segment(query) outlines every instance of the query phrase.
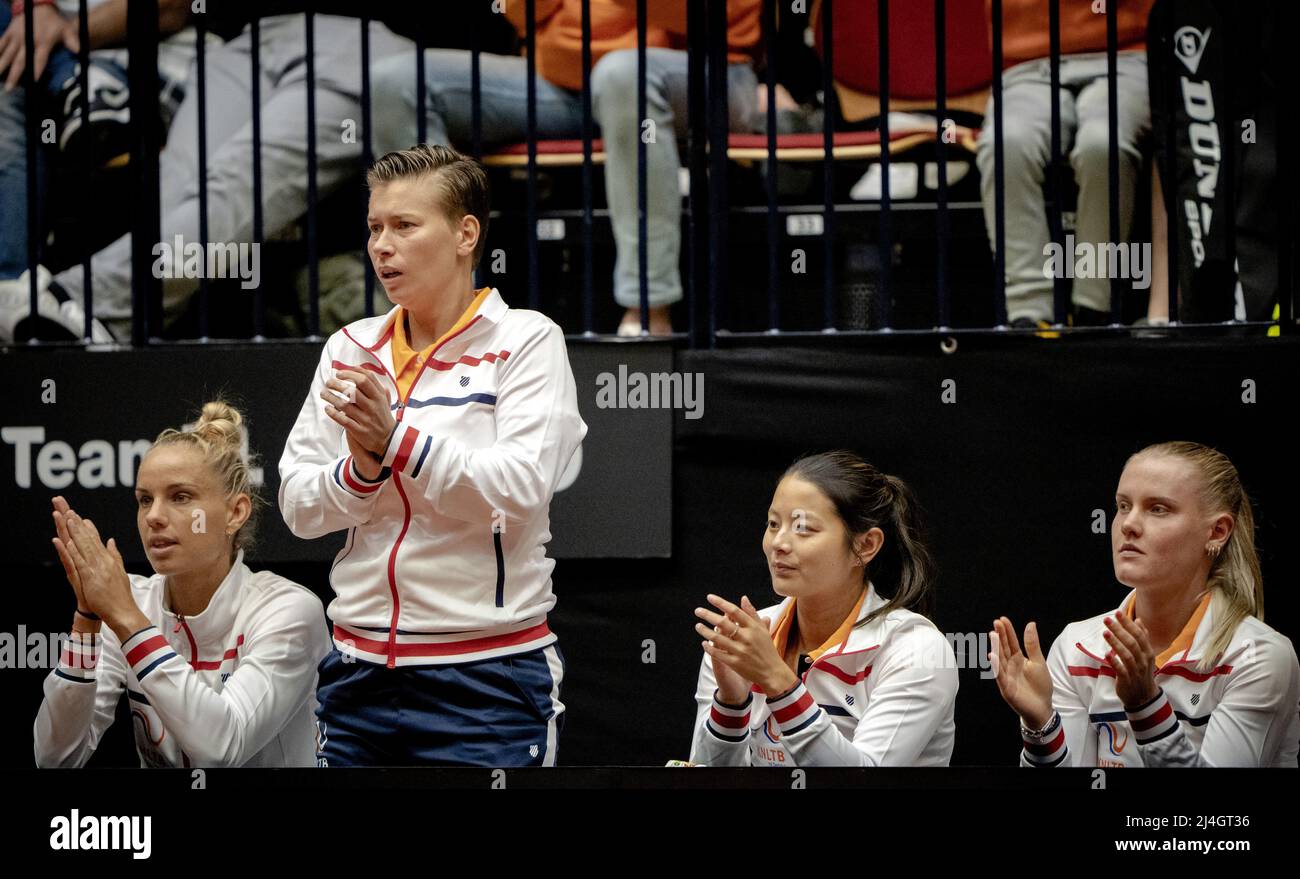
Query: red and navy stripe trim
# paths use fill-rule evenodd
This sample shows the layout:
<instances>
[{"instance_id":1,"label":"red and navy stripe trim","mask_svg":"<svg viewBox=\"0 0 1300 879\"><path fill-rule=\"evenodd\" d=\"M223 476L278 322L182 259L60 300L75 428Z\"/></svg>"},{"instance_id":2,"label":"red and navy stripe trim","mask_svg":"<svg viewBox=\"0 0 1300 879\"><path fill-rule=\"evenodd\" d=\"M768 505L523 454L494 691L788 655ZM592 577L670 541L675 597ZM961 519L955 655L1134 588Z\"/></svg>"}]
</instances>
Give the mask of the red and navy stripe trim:
<instances>
[{"instance_id":1,"label":"red and navy stripe trim","mask_svg":"<svg viewBox=\"0 0 1300 879\"><path fill-rule=\"evenodd\" d=\"M751 708L753 701L752 693L740 706L729 705L720 701L715 690L713 702L705 722L708 732L718 739L731 743L741 743L748 737Z\"/></svg>"},{"instance_id":2,"label":"red and navy stripe trim","mask_svg":"<svg viewBox=\"0 0 1300 879\"><path fill-rule=\"evenodd\" d=\"M176 658L176 654L156 626L151 625L133 635L121 645L127 663L141 683L158 666L169 659Z\"/></svg>"},{"instance_id":3,"label":"red and navy stripe trim","mask_svg":"<svg viewBox=\"0 0 1300 879\"><path fill-rule=\"evenodd\" d=\"M1139 708L1131 710L1126 709L1130 727L1133 731L1139 746L1150 744L1172 735L1179 730L1179 721L1164 691L1160 689L1154 698Z\"/></svg>"},{"instance_id":4,"label":"red and navy stripe trim","mask_svg":"<svg viewBox=\"0 0 1300 879\"><path fill-rule=\"evenodd\" d=\"M333 476L338 485L353 495L364 499L374 495L391 474L391 468L385 467L381 469L377 478L372 480L365 477L356 470L354 458L350 455L340 460L336 466Z\"/></svg>"},{"instance_id":5,"label":"red and navy stripe trim","mask_svg":"<svg viewBox=\"0 0 1300 879\"><path fill-rule=\"evenodd\" d=\"M811 726L823 713L802 682L798 682L789 692L774 699L769 698L768 703L772 716L780 726L782 736L788 736Z\"/></svg>"}]
</instances>

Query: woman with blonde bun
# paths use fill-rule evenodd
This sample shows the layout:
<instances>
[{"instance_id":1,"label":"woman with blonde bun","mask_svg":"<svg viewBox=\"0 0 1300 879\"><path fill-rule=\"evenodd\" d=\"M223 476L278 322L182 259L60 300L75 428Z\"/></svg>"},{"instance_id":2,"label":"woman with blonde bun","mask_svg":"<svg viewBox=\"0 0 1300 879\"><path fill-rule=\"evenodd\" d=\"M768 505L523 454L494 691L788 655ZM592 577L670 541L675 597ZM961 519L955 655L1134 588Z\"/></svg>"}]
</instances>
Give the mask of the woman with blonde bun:
<instances>
[{"instance_id":1,"label":"woman with blonde bun","mask_svg":"<svg viewBox=\"0 0 1300 879\"><path fill-rule=\"evenodd\" d=\"M104 541L93 522L78 515L61 496L53 498L56 549L77 600L71 635L44 687L44 698L34 725L37 766L83 766L99 744L125 688L134 720L135 740L142 767L314 766L316 666L329 649L322 604L309 590L268 571L252 571L243 563L260 501L250 481L250 461L241 453L241 413L221 400L207 403L193 428L163 430L141 462L134 487L139 537L155 573L150 577L127 574L115 538Z\"/></svg>"}]
</instances>

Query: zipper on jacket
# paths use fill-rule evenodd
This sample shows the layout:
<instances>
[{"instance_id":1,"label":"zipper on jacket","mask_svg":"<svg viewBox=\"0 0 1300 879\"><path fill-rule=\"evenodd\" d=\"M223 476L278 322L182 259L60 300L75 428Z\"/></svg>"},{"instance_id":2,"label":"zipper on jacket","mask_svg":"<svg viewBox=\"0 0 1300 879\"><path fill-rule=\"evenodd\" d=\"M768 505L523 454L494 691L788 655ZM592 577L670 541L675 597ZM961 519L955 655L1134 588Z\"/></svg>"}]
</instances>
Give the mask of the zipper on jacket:
<instances>
[{"instance_id":1,"label":"zipper on jacket","mask_svg":"<svg viewBox=\"0 0 1300 879\"><path fill-rule=\"evenodd\" d=\"M500 530L494 530L494 546L497 569L496 590L496 607L500 608L504 606L504 595L505 573L501 535Z\"/></svg>"},{"instance_id":2,"label":"zipper on jacket","mask_svg":"<svg viewBox=\"0 0 1300 879\"><path fill-rule=\"evenodd\" d=\"M400 476L395 471L392 475L404 505L404 519L401 530L390 552L388 573L393 605L387 648L386 668L396 668L396 641L400 611L400 600L395 579L396 555L411 521L410 502L402 490ZM443 346L476 324L482 315L477 315L459 330L443 339L423 360L404 397L400 397L400 385L398 389L399 394L396 423L400 426L411 397L429 363ZM380 357L369 349L362 346L381 365L387 375L387 368ZM499 575L498 598L499 603L503 581ZM390 378L396 386L396 378L389 373ZM393 439L397 439L395 430Z\"/></svg>"},{"instance_id":3,"label":"zipper on jacket","mask_svg":"<svg viewBox=\"0 0 1300 879\"><path fill-rule=\"evenodd\" d=\"M194 636L185 621L184 614L177 613L177 623L173 630L173 634L183 628L187 636L190 646L190 663L192 667L197 659L197 645Z\"/></svg>"}]
</instances>

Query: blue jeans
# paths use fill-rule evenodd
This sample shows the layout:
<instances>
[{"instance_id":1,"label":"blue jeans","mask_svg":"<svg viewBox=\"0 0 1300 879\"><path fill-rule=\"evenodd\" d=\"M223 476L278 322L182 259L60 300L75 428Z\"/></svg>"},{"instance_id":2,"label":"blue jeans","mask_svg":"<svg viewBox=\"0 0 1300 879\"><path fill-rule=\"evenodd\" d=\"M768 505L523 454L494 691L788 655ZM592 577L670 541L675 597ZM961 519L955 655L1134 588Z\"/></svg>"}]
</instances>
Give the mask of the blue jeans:
<instances>
[{"instance_id":1,"label":"blue jeans","mask_svg":"<svg viewBox=\"0 0 1300 879\"><path fill-rule=\"evenodd\" d=\"M0 90L0 281L15 278L28 268L27 253L28 240L27 231L28 190L27 181L27 126L25 89L20 86L8 94ZM38 101L42 114L53 114L59 108L53 99L64 81L76 71L76 58L64 48L60 47L51 52L46 69L38 85ZM38 145L36 193L39 205L43 201L48 181L43 145ZM0 2L0 33L8 28L11 21L10 4Z\"/></svg>"},{"instance_id":2,"label":"blue jeans","mask_svg":"<svg viewBox=\"0 0 1300 879\"><path fill-rule=\"evenodd\" d=\"M647 117L654 122L654 137L647 142L647 268L649 305L668 305L683 298L679 269L681 197L677 181L680 164L677 142L687 131L687 52L653 47L647 51ZM637 51L628 49L607 53L592 69L593 119L605 141L605 187L617 246L614 292L616 301L625 308L639 305L639 256L637 178L637 146L645 128L636 116ZM471 53L461 50L425 50L426 92L423 103L429 142L465 146L471 142ZM520 56L480 55L482 135L485 149L516 142L527 138L527 61ZM385 59L373 65L375 154L410 147L417 137L414 53ZM536 135L544 140L581 137L581 95L537 76ZM756 108L756 77L749 64L732 64L729 70L729 114L731 131L747 131Z\"/></svg>"}]
</instances>

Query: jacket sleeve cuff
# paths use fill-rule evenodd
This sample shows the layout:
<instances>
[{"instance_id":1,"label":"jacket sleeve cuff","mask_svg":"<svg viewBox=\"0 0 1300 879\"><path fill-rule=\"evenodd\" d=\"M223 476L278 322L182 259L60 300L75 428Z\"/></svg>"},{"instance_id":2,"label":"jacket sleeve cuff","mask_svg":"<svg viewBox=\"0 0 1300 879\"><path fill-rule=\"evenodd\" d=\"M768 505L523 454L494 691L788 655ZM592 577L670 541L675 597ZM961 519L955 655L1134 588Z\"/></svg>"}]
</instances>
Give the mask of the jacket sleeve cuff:
<instances>
[{"instance_id":1,"label":"jacket sleeve cuff","mask_svg":"<svg viewBox=\"0 0 1300 879\"><path fill-rule=\"evenodd\" d=\"M767 700L773 717L779 725L782 736L794 734L814 723L821 714L821 710L801 681L794 688L778 697Z\"/></svg>"},{"instance_id":2,"label":"jacket sleeve cuff","mask_svg":"<svg viewBox=\"0 0 1300 879\"><path fill-rule=\"evenodd\" d=\"M122 650L127 664L141 684L157 666L171 658L175 658L176 654L156 626L151 625L134 634L122 644Z\"/></svg>"},{"instance_id":3,"label":"jacket sleeve cuff","mask_svg":"<svg viewBox=\"0 0 1300 879\"><path fill-rule=\"evenodd\" d=\"M333 479L342 489L355 496L364 499L374 496L382 485L388 478L391 472L389 468L383 466L377 478L369 479L361 475L357 469L352 454L336 463L333 473Z\"/></svg>"},{"instance_id":4,"label":"jacket sleeve cuff","mask_svg":"<svg viewBox=\"0 0 1300 879\"><path fill-rule=\"evenodd\" d=\"M1173 734L1178 728L1179 722L1163 689L1159 689L1156 696L1146 704L1136 709L1126 709L1127 718L1139 746L1147 745Z\"/></svg>"},{"instance_id":5,"label":"jacket sleeve cuff","mask_svg":"<svg viewBox=\"0 0 1300 879\"><path fill-rule=\"evenodd\" d=\"M59 664L54 673L59 677L76 682L93 682L96 677L96 671L100 650L100 633L78 633L74 632L69 635L60 653Z\"/></svg>"},{"instance_id":6,"label":"jacket sleeve cuff","mask_svg":"<svg viewBox=\"0 0 1300 879\"><path fill-rule=\"evenodd\" d=\"M426 464L431 449L433 437L410 425L399 423L389 441L382 463L388 469L416 479Z\"/></svg>"},{"instance_id":7,"label":"jacket sleeve cuff","mask_svg":"<svg viewBox=\"0 0 1300 879\"><path fill-rule=\"evenodd\" d=\"M1032 766L1043 768L1053 767L1060 764L1065 758L1068 751L1064 728L1058 711L1041 734L1027 730L1022 725L1021 730L1025 759Z\"/></svg>"},{"instance_id":8,"label":"jacket sleeve cuff","mask_svg":"<svg viewBox=\"0 0 1300 879\"><path fill-rule=\"evenodd\" d=\"M719 701L716 690L710 711L706 719L706 726L711 735L724 742L737 743L745 741L749 733L749 723L753 699L752 694L748 695L744 703L737 707Z\"/></svg>"}]
</instances>

